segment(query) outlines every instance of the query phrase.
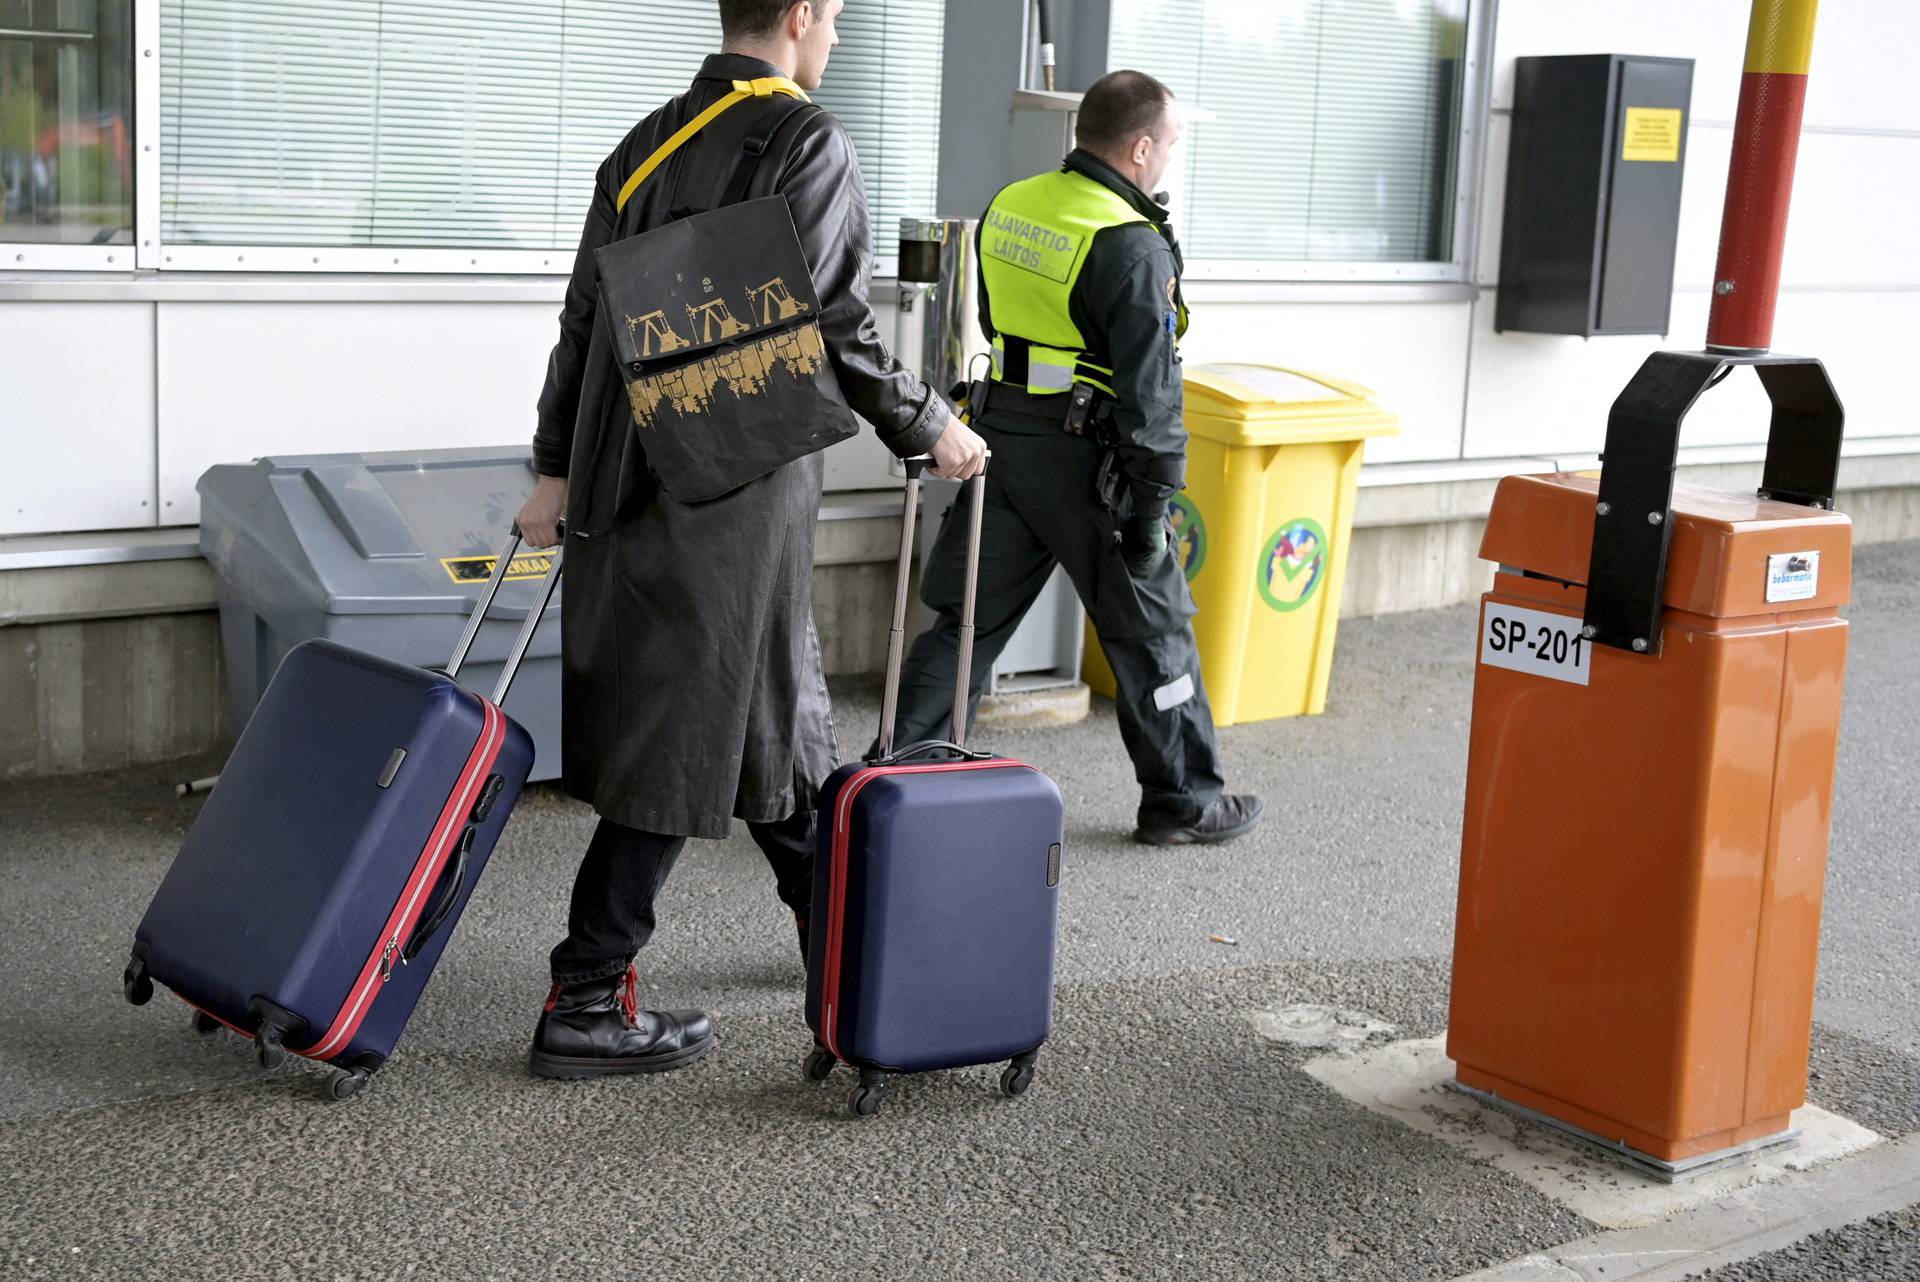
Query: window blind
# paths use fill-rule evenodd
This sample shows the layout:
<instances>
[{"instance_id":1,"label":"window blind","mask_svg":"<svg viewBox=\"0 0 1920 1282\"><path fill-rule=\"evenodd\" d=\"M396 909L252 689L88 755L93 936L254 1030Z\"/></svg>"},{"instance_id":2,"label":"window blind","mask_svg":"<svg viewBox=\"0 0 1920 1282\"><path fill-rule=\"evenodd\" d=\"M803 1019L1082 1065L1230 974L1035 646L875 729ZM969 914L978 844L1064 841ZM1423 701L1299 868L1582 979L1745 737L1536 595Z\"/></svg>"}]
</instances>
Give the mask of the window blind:
<instances>
[{"instance_id":1,"label":"window blind","mask_svg":"<svg viewBox=\"0 0 1920 1282\"><path fill-rule=\"evenodd\" d=\"M897 247L900 218L936 216L944 0L861 0L844 8L837 23L841 39L816 100L833 112L846 126L857 147L868 192L873 231L880 251L890 257Z\"/></svg>"},{"instance_id":2,"label":"window blind","mask_svg":"<svg viewBox=\"0 0 1920 1282\"><path fill-rule=\"evenodd\" d=\"M1169 84L1180 98L1216 113L1217 119L1194 125L1187 147L1183 241L1193 260L1428 262L1450 260L1466 0L1113 0L1108 64L1147 71Z\"/></svg>"},{"instance_id":3,"label":"window blind","mask_svg":"<svg viewBox=\"0 0 1920 1282\"><path fill-rule=\"evenodd\" d=\"M596 168L633 124L687 86L703 58L721 46L716 4L702 0L161 0L162 235L169 244L566 250L576 245ZM930 211L936 178L942 0L869 0L842 15L840 44L818 99L844 120L859 152L882 245L900 213Z\"/></svg>"}]
</instances>

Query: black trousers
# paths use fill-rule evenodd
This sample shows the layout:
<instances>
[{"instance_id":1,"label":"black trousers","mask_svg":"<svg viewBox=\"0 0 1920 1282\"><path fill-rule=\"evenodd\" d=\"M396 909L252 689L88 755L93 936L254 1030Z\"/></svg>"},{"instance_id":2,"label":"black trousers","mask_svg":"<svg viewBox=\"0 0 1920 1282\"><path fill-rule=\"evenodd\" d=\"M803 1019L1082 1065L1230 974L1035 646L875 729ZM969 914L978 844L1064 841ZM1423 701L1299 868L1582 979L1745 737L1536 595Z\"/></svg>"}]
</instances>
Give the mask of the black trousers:
<instances>
[{"instance_id":1,"label":"black trousers","mask_svg":"<svg viewBox=\"0 0 1920 1282\"><path fill-rule=\"evenodd\" d=\"M582 860L571 894L567 936L550 954L551 976L557 984L583 983L622 974L649 940L655 928L654 901L689 838L640 831L602 818ZM777 823L749 823L749 832L772 866L779 899L792 910L803 927L811 905L814 846L814 812L806 810Z\"/></svg>"},{"instance_id":2,"label":"black trousers","mask_svg":"<svg viewBox=\"0 0 1920 1282\"><path fill-rule=\"evenodd\" d=\"M989 416L977 425L993 451L984 507L969 718L998 657L1058 565L1066 569L1095 626L1116 681L1119 727L1141 788L1140 820L1191 821L1220 795L1224 784L1215 731L1191 623L1194 606L1178 556L1166 555L1145 576L1134 575L1115 541L1116 519L1101 507L1096 496L1100 449L1092 440L1022 418ZM968 497L964 493L947 514L923 574L922 600L936 613L935 623L915 640L904 663L895 744L949 737L958 652Z\"/></svg>"}]
</instances>

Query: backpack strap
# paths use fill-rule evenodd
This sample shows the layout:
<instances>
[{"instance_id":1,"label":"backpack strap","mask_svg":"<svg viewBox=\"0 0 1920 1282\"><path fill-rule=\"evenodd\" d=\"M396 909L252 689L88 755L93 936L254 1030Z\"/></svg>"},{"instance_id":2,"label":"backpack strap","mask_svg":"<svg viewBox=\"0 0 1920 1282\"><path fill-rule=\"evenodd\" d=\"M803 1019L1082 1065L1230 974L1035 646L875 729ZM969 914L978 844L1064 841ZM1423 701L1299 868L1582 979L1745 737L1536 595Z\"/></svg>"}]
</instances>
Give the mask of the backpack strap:
<instances>
[{"instance_id":1,"label":"backpack strap","mask_svg":"<svg viewBox=\"0 0 1920 1282\"><path fill-rule=\"evenodd\" d=\"M615 212L621 212L637 190L654 171L695 135L732 107L750 98L765 98L782 95L800 102L810 101L804 91L790 79L783 77L770 77L748 81L734 81L732 91L719 99L660 144L629 177L618 194ZM760 150L766 150L764 139Z\"/></svg>"},{"instance_id":2,"label":"backpack strap","mask_svg":"<svg viewBox=\"0 0 1920 1282\"><path fill-rule=\"evenodd\" d=\"M744 199L752 179L774 136L789 118L807 104L805 100L788 97L775 100L743 142L741 155L737 162L732 176L717 208L736 204Z\"/></svg>"}]
</instances>

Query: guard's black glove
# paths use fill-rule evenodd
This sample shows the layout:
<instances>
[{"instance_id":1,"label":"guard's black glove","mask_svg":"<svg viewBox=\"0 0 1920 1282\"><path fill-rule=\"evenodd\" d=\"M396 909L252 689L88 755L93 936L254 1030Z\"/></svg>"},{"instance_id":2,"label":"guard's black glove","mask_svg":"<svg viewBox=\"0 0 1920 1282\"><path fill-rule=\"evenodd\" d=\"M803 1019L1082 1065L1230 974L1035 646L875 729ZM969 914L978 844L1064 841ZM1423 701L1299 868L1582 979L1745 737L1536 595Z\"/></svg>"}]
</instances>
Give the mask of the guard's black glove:
<instances>
[{"instance_id":1,"label":"guard's black glove","mask_svg":"<svg viewBox=\"0 0 1920 1282\"><path fill-rule=\"evenodd\" d=\"M1159 513L1136 515L1127 522L1121 533L1121 550L1129 571L1139 577L1151 572L1168 550L1168 529L1163 511Z\"/></svg>"}]
</instances>

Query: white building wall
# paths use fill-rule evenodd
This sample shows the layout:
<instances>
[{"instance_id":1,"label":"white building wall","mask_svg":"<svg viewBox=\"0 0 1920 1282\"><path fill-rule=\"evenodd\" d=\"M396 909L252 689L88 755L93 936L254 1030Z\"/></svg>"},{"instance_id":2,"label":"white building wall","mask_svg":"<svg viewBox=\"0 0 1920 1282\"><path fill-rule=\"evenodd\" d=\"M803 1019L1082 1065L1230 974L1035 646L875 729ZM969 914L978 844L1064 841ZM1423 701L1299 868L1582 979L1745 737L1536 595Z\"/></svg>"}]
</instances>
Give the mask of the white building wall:
<instances>
[{"instance_id":1,"label":"white building wall","mask_svg":"<svg viewBox=\"0 0 1920 1282\"><path fill-rule=\"evenodd\" d=\"M0 301L0 439L6 458L0 469L0 534L152 526L155 522L155 377L153 309L143 304L24 302Z\"/></svg>"},{"instance_id":2,"label":"white building wall","mask_svg":"<svg viewBox=\"0 0 1920 1282\"><path fill-rule=\"evenodd\" d=\"M1730 0L1685 5L1651 0L1508 0L1499 6L1490 73L1491 112L1473 133L1486 139L1476 198L1480 232L1467 286L1402 287L1196 284L1187 361L1266 360L1340 375L1370 387L1403 419L1401 436L1369 447L1370 463L1587 456L1600 448L1608 405L1649 350L1702 343L1744 44L1745 4ZM194 480L210 464L272 453L433 448L527 441L564 281L559 278L444 278L359 287L342 277L101 277L0 273L0 427L10 465L0 472L0 535L186 525L198 520ZM1566 338L1492 332L1514 59L1521 55L1615 51L1697 60L1671 337ZM1920 46L1920 5L1903 0L1825 6L1816 43L1775 347L1827 360L1857 438L1920 436L1906 375L1906 336L1920 327L1920 240L1908 231L1920 199L1920 102L1907 83L1909 51ZM1765 401L1749 376L1706 397L1688 425L1689 446L1754 445L1765 439ZM866 434L829 455L829 487L847 491L891 484L884 451ZM883 333L890 331L892 286L874 285Z\"/></svg>"},{"instance_id":3,"label":"white building wall","mask_svg":"<svg viewBox=\"0 0 1920 1282\"><path fill-rule=\"evenodd\" d=\"M1600 450L1610 403L1650 351L1703 344L1742 66L1747 6L1734 0L1679 5L1648 0L1507 0L1498 6L1485 156L1478 192L1480 227L1472 273L1477 297L1462 305L1359 302L1350 306L1236 298L1205 300L1185 350L1189 361L1263 358L1341 375L1376 389L1380 400L1402 416L1402 437L1369 445L1369 462L1534 457L1580 459ZM1687 57L1696 61L1671 330L1668 337L1572 337L1493 332L1515 62L1519 56L1605 52ZM1920 198L1920 101L1906 85L1902 51L1920 47L1920 6L1901 0L1823 7L1810 82L1773 348L1823 358L1847 407L1850 439L1920 435L1920 418L1904 376L1908 335L1920 329L1920 240L1908 230ZM1767 402L1750 374L1705 397L1688 421L1687 447L1759 446L1766 438Z\"/></svg>"}]
</instances>

